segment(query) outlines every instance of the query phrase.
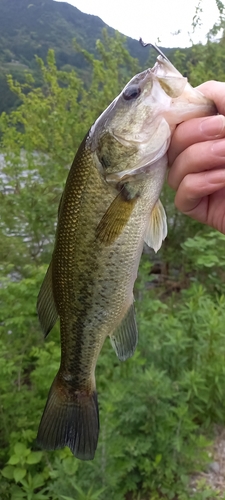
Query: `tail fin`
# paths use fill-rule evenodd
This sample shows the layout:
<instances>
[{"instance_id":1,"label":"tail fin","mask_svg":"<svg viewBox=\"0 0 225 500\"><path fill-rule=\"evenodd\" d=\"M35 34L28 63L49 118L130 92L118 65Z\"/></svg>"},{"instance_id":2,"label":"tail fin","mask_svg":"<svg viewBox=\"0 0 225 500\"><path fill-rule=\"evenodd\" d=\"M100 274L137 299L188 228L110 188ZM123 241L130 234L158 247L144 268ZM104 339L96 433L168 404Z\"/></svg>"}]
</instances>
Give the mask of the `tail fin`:
<instances>
[{"instance_id":1,"label":"tail fin","mask_svg":"<svg viewBox=\"0 0 225 500\"><path fill-rule=\"evenodd\" d=\"M99 429L99 421L97 395L95 391L92 392L75 390L72 386L61 377L59 372L56 376L53 382L38 430L37 443L44 449L53 450L67 446L70 448L75 457L84 460L90 460L94 458L95 452L97 446Z\"/></svg>"}]
</instances>

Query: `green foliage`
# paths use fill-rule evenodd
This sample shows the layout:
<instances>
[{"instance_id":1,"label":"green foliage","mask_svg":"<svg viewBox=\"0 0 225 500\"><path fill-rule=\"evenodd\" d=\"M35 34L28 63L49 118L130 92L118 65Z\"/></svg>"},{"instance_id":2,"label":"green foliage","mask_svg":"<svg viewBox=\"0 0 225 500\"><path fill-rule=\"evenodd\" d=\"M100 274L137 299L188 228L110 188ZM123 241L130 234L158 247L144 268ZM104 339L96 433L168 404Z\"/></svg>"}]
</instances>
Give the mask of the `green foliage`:
<instances>
[{"instance_id":1,"label":"green foliage","mask_svg":"<svg viewBox=\"0 0 225 500\"><path fill-rule=\"evenodd\" d=\"M30 498L46 494L46 498L58 499L64 496L75 498L105 498L100 491L104 487L108 495L119 500L129 491L136 499L139 491L156 495L158 491L170 498L184 494L188 483L188 474L201 468L208 461L207 450L208 440L203 436L213 422L223 423L225 407L225 378L224 361L225 349L224 338L225 300L223 296L213 299L201 285L195 284L183 291L178 301L172 297L165 303L156 298L145 288L148 281L148 267L143 263L136 292L136 304L140 336L139 347L133 358L125 363L119 363L107 342L98 363L97 376L101 415L101 426L100 441L94 463L82 463L73 458L67 449L49 454L33 450L29 445L33 440L50 381L56 372L59 361L58 343L52 340L44 347L30 346L29 384L26 388L27 379L23 379L23 367L21 367L21 389L24 399L19 402L18 386L14 388L16 372L14 365L5 370L3 362L4 384L1 389L3 394L3 405L8 417L9 406L19 404L16 414L7 421L9 432L10 457L2 470L3 478L12 484L16 482L15 495L21 489L21 498ZM1 357L4 361L6 351L1 350ZM24 362L24 369L27 378L27 368ZM14 393L9 393L9 383ZM28 420L22 417L26 413ZM13 316L13 299L11 306ZM28 348L25 355L28 359ZM94 481L95 489L91 490Z\"/></svg>"},{"instance_id":2,"label":"green foliage","mask_svg":"<svg viewBox=\"0 0 225 500\"><path fill-rule=\"evenodd\" d=\"M201 226L176 212L173 205L173 195L168 188L164 189L163 198L169 221L169 235L162 249L157 256L151 252L143 256L135 291L137 315L140 335L138 348L133 358L124 363L119 362L107 340L99 358L97 373L101 425L99 445L94 462L82 462L75 459L67 448L49 453L36 449L35 437L48 390L60 363L59 329L57 324L44 345L35 310L36 298L43 278L53 245L57 208L68 167L81 140L98 114L104 109L120 90L129 76L138 71L137 61L130 56L118 34L111 40L105 32L103 42L97 42L98 58L76 45L76 49L90 66L90 86L85 86L76 72L57 70L53 51L49 52L46 64L38 58L43 85L36 87L31 75L27 74L23 85L8 77L9 87L21 102L20 106L9 114L3 113L0 118L2 166L1 186L0 259L1 292L0 301L0 368L1 376L0 437L0 498L7 500L62 500L103 499L107 496L116 500L157 500L164 498L180 500L216 498L216 494L201 485L196 493L189 490L189 475L207 466L209 460L208 447L212 438L212 426L217 423L223 424L225 411L224 325L225 321L224 272L224 236Z\"/></svg>"},{"instance_id":3,"label":"green foliage","mask_svg":"<svg viewBox=\"0 0 225 500\"><path fill-rule=\"evenodd\" d=\"M35 79L35 86L41 85L40 77L35 60L36 55L46 61L49 49L54 49L58 69L68 68L75 69L85 82L89 83L89 67L87 62L78 51L74 50L73 40L75 37L79 45L94 56L98 55L96 44L97 39L103 41L102 30L107 27L109 36L115 36L115 30L109 27L98 17L86 14L69 4L56 2L52 0L46 0L42 2L38 0L9 0L0 2L0 31L1 35L0 54L0 95L5 95L0 104L0 112L5 111L9 112L12 108L16 109L20 102L7 86L6 75L11 74L22 83L24 79L24 75L27 70L31 71ZM134 57L138 58L141 64L145 66L148 56L148 51L143 50L137 40L127 38L125 43L128 50Z\"/></svg>"},{"instance_id":4,"label":"green foliage","mask_svg":"<svg viewBox=\"0 0 225 500\"><path fill-rule=\"evenodd\" d=\"M0 59L4 61L9 61L14 60L25 63L29 67L36 54L45 59L49 48L55 48L59 65L66 64L79 65L83 63L72 50L72 39L76 36L79 42L92 52L95 45L96 39L100 38L102 30L105 25L101 20L95 18L95 22L93 22L93 17L83 13L71 5L60 4L50 0L46 0L42 3L38 0L19 0L10 0L1 3L0 12L1 48L0 55ZM110 28L110 34L112 35L116 32Z\"/></svg>"},{"instance_id":5,"label":"green foliage","mask_svg":"<svg viewBox=\"0 0 225 500\"><path fill-rule=\"evenodd\" d=\"M46 67L41 59L37 59L44 83L41 88L35 88L32 76L27 74L25 84L20 84L9 77L8 81L10 88L18 97L22 103L19 108L8 115L3 112L0 118L0 130L2 134L1 150L4 156L2 171L3 175L0 180L2 194L0 232L1 236L0 265L7 261L14 264L14 268L8 271L23 274L34 261L38 264L49 261L49 254L54 239L56 215L63 184L66 176L66 169L71 163L75 152L83 138L96 118L108 105L119 92L129 77L138 71L137 61L131 57L123 45L120 35L111 40L105 32L103 45L99 40L97 45L100 59L96 59L89 54L90 74L90 82L88 90L74 71L70 72L57 70L53 51L49 51ZM79 48L85 58L89 57L87 53Z\"/></svg>"},{"instance_id":6,"label":"green foliage","mask_svg":"<svg viewBox=\"0 0 225 500\"><path fill-rule=\"evenodd\" d=\"M43 500L47 497L44 495L45 489L40 490L40 488L44 486L45 479L43 474L31 473L32 467L40 462L42 457L42 452L38 451L32 451L23 444L18 442L14 447L14 454L9 457L8 464L1 472L2 476L10 480L14 480L16 484L20 483L23 487L21 488L15 485L12 489L12 500L19 498L26 498L30 500L34 498L38 500ZM39 490L36 495L35 490Z\"/></svg>"},{"instance_id":7,"label":"green foliage","mask_svg":"<svg viewBox=\"0 0 225 500\"><path fill-rule=\"evenodd\" d=\"M219 43L212 42L209 37L206 45L201 45L193 46L191 52L190 57L187 64L187 71L190 81L193 86L196 86L202 83L203 81L212 80L225 81L225 60L224 49L225 41L224 34Z\"/></svg>"},{"instance_id":8,"label":"green foliage","mask_svg":"<svg viewBox=\"0 0 225 500\"><path fill-rule=\"evenodd\" d=\"M115 30L109 27L99 18L81 12L72 5L48 0L41 2L37 0L9 0L0 2L0 31L1 35L0 56L0 95L5 95L0 104L0 112L17 108L20 103L17 97L7 86L6 75L11 74L23 84L26 71L31 71L35 79L35 86L42 84L35 60L36 55L46 61L48 49L54 49L57 67L65 71L75 68L81 78L88 86L89 78L89 68L87 62L82 56L79 50L74 50L73 38L76 38L78 45L96 57L98 53L96 45L96 40L104 41L103 30L106 26L110 36L115 36ZM180 50L163 48L163 50L172 61L182 58L183 65L177 64L184 74L188 73L193 82L201 83L201 79L211 78L213 74L217 75L217 79L222 79L224 63L224 56L223 43L220 43L220 57L218 58L218 49L217 44L207 44L206 48L202 46ZM154 55L150 54L148 50L144 50L137 41L128 37L125 41L126 47L131 55L139 60L141 67L152 66L154 59ZM215 24L211 32L211 36L215 36L219 29L224 27L224 12L222 2L216 0L220 17L219 22ZM194 23L198 24L201 16L198 11Z\"/></svg>"},{"instance_id":9,"label":"green foliage","mask_svg":"<svg viewBox=\"0 0 225 500\"><path fill-rule=\"evenodd\" d=\"M208 230L194 236L194 238L189 238L184 242L182 246L184 250L188 255L191 268L195 265L197 279L198 274L205 270L204 282L209 286L213 284L213 289L223 293L225 291L223 279L224 273L223 271L225 263L224 251L225 237L223 234L213 231Z\"/></svg>"}]
</instances>

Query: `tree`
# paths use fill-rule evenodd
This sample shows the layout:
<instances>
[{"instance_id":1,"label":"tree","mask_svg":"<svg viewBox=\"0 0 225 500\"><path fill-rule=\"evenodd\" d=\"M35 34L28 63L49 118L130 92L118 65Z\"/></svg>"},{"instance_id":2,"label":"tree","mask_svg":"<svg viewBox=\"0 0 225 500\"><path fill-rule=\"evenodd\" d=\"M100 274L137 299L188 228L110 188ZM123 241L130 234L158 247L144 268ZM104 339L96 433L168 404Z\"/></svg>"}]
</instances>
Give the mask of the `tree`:
<instances>
[{"instance_id":1,"label":"tree","mask_svg":"<svg viewBox=\"0 0 225 500\"><path fill-rule=\"evenodd\" d=\"M152 253L144 255L135 292L140 334L139 346L133 358L120 364L107 341L99 359L97 370L101 427L99 446L93 463L82 463L73 458L67 449L48 454L35 448L35 436L50 382L57 370L60 356L57 324L44 346L35 311L36 298L52 251L58 204L69 165L81 140L97 116L119 92L129 77L138 71L137 61L128 54L119 35L110 40L105 32L104 42L97 42L99 60L75 45L90 64L90 81L87 87L74 72L57 70L53 51L49 52L47 64L38 59L44 85L36 89L32 78L28 73L25 85L8 79L11 90L16 93L21 103L17 110L2 114L0 120L2 165L1 189L0 256L0 370L1 374L0 439L0 497L9 500L24 498L28 500L103 499L107 495L115 500L146 498L189 498L188 473L199 468L206 459L205 447L209 444L204 434L214 422L223 422L225 394L224 349L224 286L222 281L224 237L197 224L174 211L172 195L166 188L163 197L167 209L170 229L168 240L157 257ZM195 499L200 500L202 496L196 494Z\"/></svg>"}]
</instances>

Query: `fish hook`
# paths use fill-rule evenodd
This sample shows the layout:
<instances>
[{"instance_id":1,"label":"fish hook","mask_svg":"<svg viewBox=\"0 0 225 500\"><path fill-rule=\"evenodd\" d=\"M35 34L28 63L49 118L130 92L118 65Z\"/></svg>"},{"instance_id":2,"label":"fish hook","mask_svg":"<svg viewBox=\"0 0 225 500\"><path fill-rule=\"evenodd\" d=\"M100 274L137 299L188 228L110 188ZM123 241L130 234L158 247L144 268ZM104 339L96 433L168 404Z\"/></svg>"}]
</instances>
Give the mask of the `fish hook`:
<instances>
[{"instance_id":1,"label":"fish hook","mask_svg":"<svg viewBox=\"0 0 225 500\"><path fill-rule=\"evenodd\" d=\"M144 42L141 37L139 40L139 41L142 46L145 47L150 45L152 47L166 60L169 62L169 60L165 54L161 51L157 45L150 42L148 43L144 43Z\"/></svg>"}]
</instances>

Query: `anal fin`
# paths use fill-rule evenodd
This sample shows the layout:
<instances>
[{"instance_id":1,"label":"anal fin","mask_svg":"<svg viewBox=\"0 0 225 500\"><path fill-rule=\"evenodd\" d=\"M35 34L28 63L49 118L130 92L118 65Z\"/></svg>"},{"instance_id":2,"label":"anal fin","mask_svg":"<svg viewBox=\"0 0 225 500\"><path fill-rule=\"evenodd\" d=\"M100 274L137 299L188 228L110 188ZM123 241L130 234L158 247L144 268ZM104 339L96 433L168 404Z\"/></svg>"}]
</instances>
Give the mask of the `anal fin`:
<instances>
[{"instance_id":1,"label":"anal fin","mask_svg":"<svg viewBox=\"0 0 225 500\"><path fill-rule=\"evenodd\" d=\"M58 317L58 315L55 304L53 295L52 284L52 263L50 263L44 279L42 284L40 290L37 301L37 311L40 323L45 336L46 337L53 327Z\"/></svg>"},{"instance_id":2,"label":"anal fin","mask_svg":"<svg viewBox=\"0 0 225 500\"><path fill-rule=\"evenodd\" d=\"M124 361L133 355L134 352L137 345L138 339L138 333L135 315L134 305L132 303L125 316L117 329L113 333L110 337L111 342L112 346L116 353L118 357L121 361Z\"/></svg>"}]
</instances>

